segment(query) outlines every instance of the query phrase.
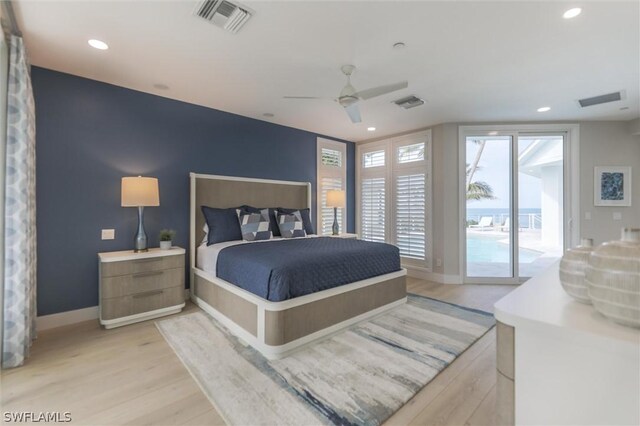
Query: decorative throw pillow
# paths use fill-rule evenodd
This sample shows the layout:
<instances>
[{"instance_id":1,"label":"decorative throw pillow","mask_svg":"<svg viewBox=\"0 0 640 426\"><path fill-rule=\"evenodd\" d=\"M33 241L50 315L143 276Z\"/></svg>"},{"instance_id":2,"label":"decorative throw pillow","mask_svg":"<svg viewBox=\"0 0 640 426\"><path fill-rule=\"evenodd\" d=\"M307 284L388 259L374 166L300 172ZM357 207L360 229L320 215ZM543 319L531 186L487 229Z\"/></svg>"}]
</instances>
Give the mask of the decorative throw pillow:
<instances>
[{"instance_id":1,"label":"decorative throw pillow","mask_svg":"<svg viewBox=\"0 0 640 426\"><path fill-rule=\"evenodd\" d=\"M201 206L202 211L208 228L207 235L207 245L211 245L215 243L237 240L242 240L242 236L235 208L228 208L224 209L218 208L213 208L205 206Z\"/></svg>"},{"instance_id":2,"label":"decorative throw pillow","mask_svg":"<svg viewBox=\"0 0 640 426\"><path fill-rule=\"evenodd\" d=\"M304 226L300 212L297 211L290 214L283 213L279 213L277 216L280 233L283 238L288 238L305 237L306 233L304 229Z\"/></svg>"},{"instance_id":3,"label":"decorative throw pillow","mask_svg":"<svg viewBox=\"0 0 640 426\"><path fill-rule=\"evenodd\" d=\"M259 213L253 213L239 209L236 210L240 226L243 240L248 241L267 240L272 238L272 233L270 229L270 223L268 209L264 209Z\"/></svg>"},{"instance_id":4,"label":"decorative throw pillow","mask_svg":"<svg viewBox=\"0 0 640 426\"><path fill-rule=\"evenodd\" d=\"M291 214L295 212L299 212L303 222L304 226L305 233L308 235L316 234L315 233L311 220L310 215L310 208L298 209L292 209L279 207L276 212L280 213Z\"/></svg>"},{"instance_id":5,"label":"decorative throw pillow","mask_svg":"<svg viewBox=\"0 0 640 426\"><path fill-rule=\"evenodd\" d=\"M276 208L271 208L271 206L268 210L270 222L270 228L273 236L280 236L279 230L276 217ZM252 213L261 213L266 208L257 208L252 206L246 205L242 205L239 209Z\"/></svg>"}]
</instances>

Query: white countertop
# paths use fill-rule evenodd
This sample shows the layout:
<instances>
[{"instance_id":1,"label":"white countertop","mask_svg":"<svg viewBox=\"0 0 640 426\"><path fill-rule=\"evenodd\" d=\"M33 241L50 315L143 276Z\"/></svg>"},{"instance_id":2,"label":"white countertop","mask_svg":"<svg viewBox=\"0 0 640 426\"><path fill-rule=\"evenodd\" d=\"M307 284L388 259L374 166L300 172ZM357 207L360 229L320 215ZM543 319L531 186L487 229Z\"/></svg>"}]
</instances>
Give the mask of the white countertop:
<instances>
[{"instance_id":1,"label":"white countertop","mask_svg":"<svg viewBox=\"0 0 640 426\"><path fill-rule=\"evenodd\" d=\"M167 256L185 254L185 249L174 245L171 249L165 250L158 248L151 248L146 252L139 252L137 253L131 250L98 253L99 259L103 262L111 262L133 260Z\"/></svg>"},{"instance_id":2,"label":"white countertop","mask_svg":"<svg viewBox=\"0 0 640 426\"><path fill-rule=\"evenodd\" d=\"M495 316L497 320L513 327L534 327L546 332L552 328L558 330L572 332L578 332L588 336L612 339L619 343L628 343L633 345L637 348L640 343L640 329L631 328L614 323L596 311L593 306L581 303L575 300L564 291L559 280L558 270L559 266L559 261L543 273L531 279L503 298L495 304Z\"/></svg>"}]
</instances>

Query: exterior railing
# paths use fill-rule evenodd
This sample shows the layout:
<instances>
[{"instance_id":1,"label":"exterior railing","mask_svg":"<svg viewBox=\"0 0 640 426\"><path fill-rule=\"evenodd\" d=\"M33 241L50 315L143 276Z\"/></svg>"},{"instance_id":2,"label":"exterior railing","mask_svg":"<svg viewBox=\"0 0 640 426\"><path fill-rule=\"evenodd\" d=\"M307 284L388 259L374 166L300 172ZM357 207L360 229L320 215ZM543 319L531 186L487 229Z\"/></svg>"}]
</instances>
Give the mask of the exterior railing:
<instances>
[{"instance_id":1,"label":"exterior railing","mask_svg":"<svg viewBox=\"0 0 640 426\"><path fill-rule=\"evenodd\" d=\"M540 213L525 213L521 214L518 214L518 224L520 230L538 230L542 228L542 218ZM509 215L505 213L506 214L482 215L467 215L467 227L474 223L479 224L482 218L488 216L492 217L492 225L488 226L488 228L498 228L505 227L505 222Z\"/></svg>"}]
</instances>

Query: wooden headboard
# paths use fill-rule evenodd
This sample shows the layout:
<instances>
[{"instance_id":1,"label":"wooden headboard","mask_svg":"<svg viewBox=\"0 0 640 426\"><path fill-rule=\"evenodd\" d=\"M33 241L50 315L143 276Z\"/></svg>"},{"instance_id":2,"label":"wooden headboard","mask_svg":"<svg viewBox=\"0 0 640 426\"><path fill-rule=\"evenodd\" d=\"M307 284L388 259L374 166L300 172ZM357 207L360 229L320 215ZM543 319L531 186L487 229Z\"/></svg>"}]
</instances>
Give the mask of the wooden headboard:
<instances>
[{"instance_id":1,"label":"wooden headboard","mask_svg":"<svg viewBox=\"0 0 640 426\"><path fill-rule=\"evenodd\" d=\"M201 209L202 205L217 208L224 208L237 207L244 204L259 207L311 208L311 184L307 182L297 182L212 175L190 173L191 190L190 195L190 248L191 266L195 268L196 249L204 237L203 229L205 221Z\"/></svg>"}]
</instances>

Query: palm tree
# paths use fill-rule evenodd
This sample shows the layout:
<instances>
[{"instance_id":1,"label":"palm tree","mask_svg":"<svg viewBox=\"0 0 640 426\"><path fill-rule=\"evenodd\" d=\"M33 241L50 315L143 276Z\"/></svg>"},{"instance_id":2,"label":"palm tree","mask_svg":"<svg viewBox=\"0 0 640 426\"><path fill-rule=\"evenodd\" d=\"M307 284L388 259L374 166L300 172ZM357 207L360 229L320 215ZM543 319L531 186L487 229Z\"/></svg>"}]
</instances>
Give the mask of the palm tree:
<instances>
[{"instance_id":1,"label":"palm tree","mask_svg":"<svg viewBox=\"0 0 640 426\"><path fill-rule=\"evenodd\" d=\"M468 201L474 200L493 199L497 198L493 194L492 187L487 183L483 181L476 181L468 183L467 188L467 192L466 197ZM467 171L467 176L469 176L471 170L468 166Z\"/></svg>"},{"instance_id":2,"label":"palm tree","mask_svg":"<svg viewBox=\"0 0 640 426\"><path fill-rule=\"evenodd\" d=\"M483 181L473 181L473 178L476 171L480 170L479 162L486 144L486 140L474 140L473 143L480 145L473 162L471 165L467 164L466 173L467 196L467 200L472 200L495 199L492 188L489 184Z\"/></svg>"}]
</instances>

